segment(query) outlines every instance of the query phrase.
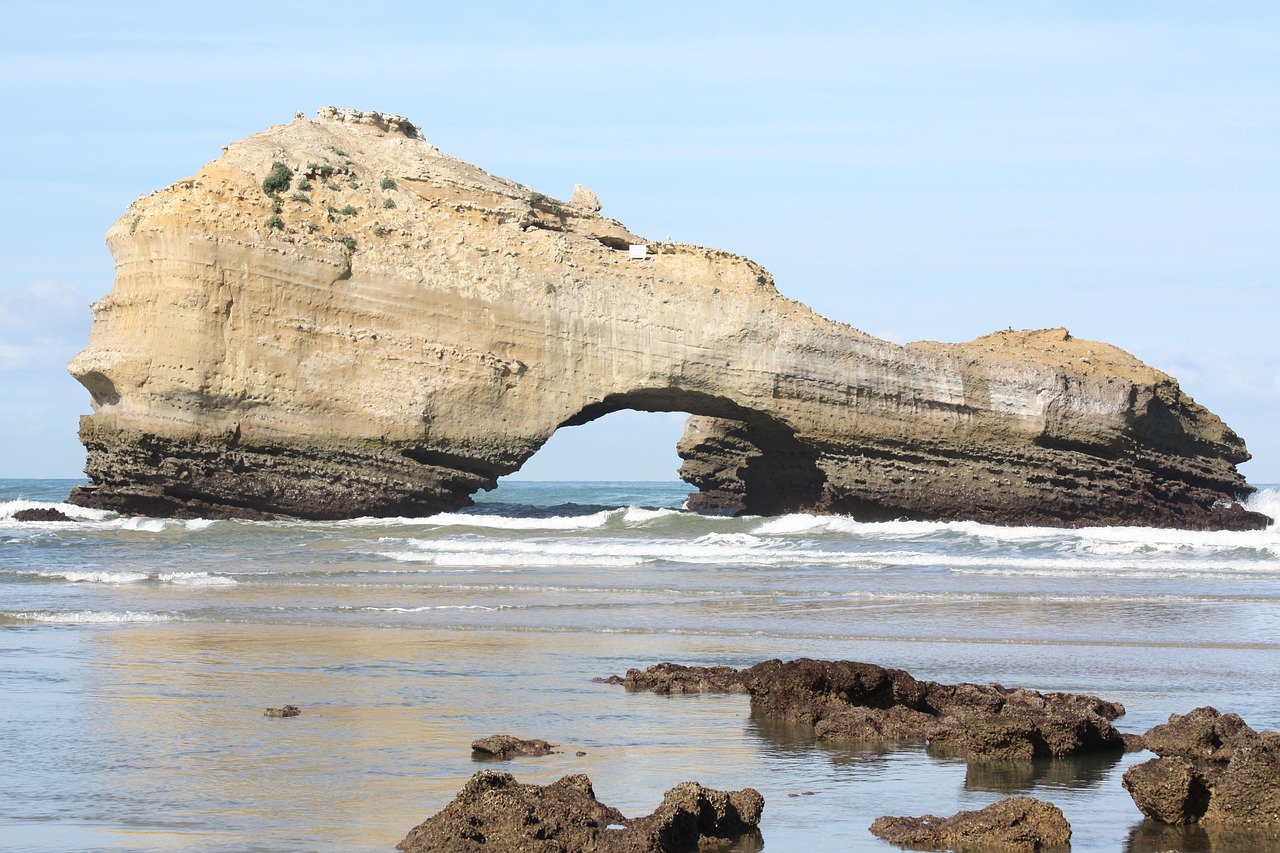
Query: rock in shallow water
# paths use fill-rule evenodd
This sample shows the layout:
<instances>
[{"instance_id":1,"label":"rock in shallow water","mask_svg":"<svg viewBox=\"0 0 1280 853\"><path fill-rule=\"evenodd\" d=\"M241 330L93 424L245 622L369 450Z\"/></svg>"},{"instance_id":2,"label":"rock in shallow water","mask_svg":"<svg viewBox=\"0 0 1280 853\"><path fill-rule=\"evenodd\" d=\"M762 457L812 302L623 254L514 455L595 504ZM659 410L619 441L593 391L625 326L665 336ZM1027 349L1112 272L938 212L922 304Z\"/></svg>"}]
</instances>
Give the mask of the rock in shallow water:
<instances>
[{"instance_id":1,"label":"rock in shallow water","mask_svg":"<svg viewBox=\"0 0 1280 853\"><path fill-rule=\"evenodd\" d=\"M1185 715L1172 715L1168 723L1153 728L1143 737L1148 747L1161 757L1131 767L1124 775L1123 783L1141 812L1151 819L1174 825L1202 823L1212 838L1227 833L1262 833L1277 842L1276 849L1280 849L1280 733L1273 731L1256 732L1235 714L1222 714L1207 706Z\"/></svg>"},{"instance_id":2,"label":"rock in shallow water","mask_svg":"<svg viewBox=\"0 0 1280 853\"><path fill-rule=\"evenodd\" d=\"M1062 757L1094 752L1123 752L1125 740L1109 722L1124 714L1124 706L1087 695L1008 689L995 684L945 684L917 680L904 671L851 661L824 661L801 658L791 662L767 661L747 669L687 667L669 662L629 671L622 683L629 689L669 693L717 692L750 693L752 710L774 720L814 726L816 734L823 739L928 743L932 751L984 761L1028 761L1037 757Z\"/></svg>"},{"instance_id":3,"label":"rock in shallow water","mask_svg":"<svg viewBox=\"0 0 1280 853\"><path fill-rule=\"evenodd\" d=\"M928 815L917 817L881 817L872 824L869 831L884 840L922 850L1003 851L1023 851L1027 853L1058 848L1067 849L1071 836L1071 828L1058 806L1029 797L1013 797L1000 800L981 810L960 812L948 819Z\"/></svg>"},{"instance_id":4,"label":"rock in shallow water","mask_svg":"<svg viewBox=\"0 0 1280 853\"><path fill-rule=\"evenodd\" d=\"M523 739L511 735L499 734L477 739L471 745L473 751L498 760L517 756L543 756L552 754L556 745L540 739Z\"/></svg>"},{"instance_id":5,"label":"rock in shallow water","mask_svg":"<svg viewBox=\"0 0 1280 853\"><path fill-rule=\"evenodd\" d=\"M16 511L13 515L14 521L27 522L71 522L75 520L59 510L49 507L44 508L29 508Z\"/></svg>"},{"instance_id":6,"label":"rock in shallow water","mask_svg":"<svg viewBox=\"0 0 1280 853\"><path fill-rule=\"evenodd\" d=\"M1266 524L1237 503L1252 491L1234 466L1250 458L1242 439L1183 392L1173 378L1106 344L1075 339L1063 329L1000 332L965 344L892 344L821 316L778 293L768 272L750 260L713 249L647 241L597 213L598 202L584 190L565 204L443 154L403 117L328 108L232 144L196 174L136 202L107 233L117 272L112 293L94 305L90 341L69 368L91 394L94 412L80 423L92 485L75 490L74 503L135 514L247 518L424 515L468 505L471 494L519 468L556 430L623 409L688 412L681 476L700 490L689 506L772 514L796 511L849 514L862 519L969 519L1002 524L1123 524L1244 529Z\"/></svg>"},{"instance_id":7,"label":"rock in shallow water","mask_svg":"<svg viewBox=\"0 0 1280 853\"><path fill-rule=\"evenodd\" d=\"M405 853L472 853L476 851L529 851L533 853L566 853L570 851L595 851L599 853L692 853L702 844L721 842L756 833L764 803L762 795L750 788L730 793L708 789L695 782L685 782L668 791L653 815L628 819L621 812L596 800L589 778L583 775L566 776L547 786L518 783L511 774L482 771L473 776L449 805L410 831L396 847Z\"/></svg>"}]
</instances>

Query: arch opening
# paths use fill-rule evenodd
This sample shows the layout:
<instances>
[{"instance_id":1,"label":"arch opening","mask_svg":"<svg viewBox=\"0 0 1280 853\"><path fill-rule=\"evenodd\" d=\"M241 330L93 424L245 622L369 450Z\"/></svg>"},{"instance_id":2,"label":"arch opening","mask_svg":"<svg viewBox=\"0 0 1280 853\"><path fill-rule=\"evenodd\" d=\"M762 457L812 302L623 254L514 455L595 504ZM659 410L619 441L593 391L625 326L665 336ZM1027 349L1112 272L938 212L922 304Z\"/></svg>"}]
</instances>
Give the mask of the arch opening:
<instances>
[{"instance_id":1,"label":"arch opening","mask_svg":"<svg viewBox=\"0 0 1280 853\"><path fill-rule=\"evenodd\" d=\"M788 425L768 414L748 409L723 396L670 388L658 388L612 395L586 406L560 424L548 441L516 471L511 481L542 479L632 479L634 474L618 476L618 456L627 455L634 464L624 470L649 472L639 480L681 480L697 489L686 501L690 509L769 515L817 507L821 503L827 478L818 466L818 452L800 441ZM627 440L610 442L610 431L598 428L576 436L572 434L586 425L609 419L617 426L621 417L629 427L641 422L651 429L646 434L632 429ZM572 471L595 471L595 477L563 476ZM676 451L661 462L663 454L659 446L664 443ZM548 468L546 458L563 466L560 473ZM549 445L552 452L538 458Z\"/></svg>"}]
</instances>

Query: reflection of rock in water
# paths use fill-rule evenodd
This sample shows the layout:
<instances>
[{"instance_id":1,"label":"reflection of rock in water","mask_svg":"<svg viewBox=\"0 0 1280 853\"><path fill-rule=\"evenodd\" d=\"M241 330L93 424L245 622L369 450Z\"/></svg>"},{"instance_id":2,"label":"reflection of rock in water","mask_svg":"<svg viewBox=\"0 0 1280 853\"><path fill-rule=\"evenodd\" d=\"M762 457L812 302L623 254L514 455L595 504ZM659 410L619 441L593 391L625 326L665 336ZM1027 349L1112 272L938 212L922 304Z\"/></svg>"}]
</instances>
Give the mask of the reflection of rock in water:
<instances>
[{"instance_id":1,"label":"reflection of rock in water","mask_svg":"<svg viewBox=\"0 0 1280 853\"><path fill-rule=\"evenodd\" d=\"M966 770L965 787L970 790L1010 794L1024 793L1039 785L1070 789L1096 787L1105 781L1108 775L1123 757L1117 753L1094 754L1054 759L1036 759L1030 762L969 762Z\"/></svg>"},{"instance_id":2,"label":"reflection of rock in water","mask_svg":"<svg viewBox=\"0 0 1280 853\"><path fill-rule=\"evenodd\" d=\"M621 682L630 690L651 690L659 694L707 692L750 693L752 710L772 719L811 727L818 738L841 742L928 743L930 754L986 761L1026 761L1045 756L1061 757L1098 752L1122 753L1126 742L1109 721L1125 714L1123 706L1084 694L1046 693L991 684L943 684L915 679L907 672L854 661L825 661L802 658L787 663L774 659L746 669L690 667L669 663L629 671Z\"/></svg>"},{"instance_id":3,"label":"reflection of rock in water","mask_svg":"<svg viewBox=\"0 0 1280 853\"><path fill-rule=\"evenodd\" d=\"M864 770L887 768L895 755L902 751L901 745L883 741L857 741L835 742L816 739L812 726L776 720L758 711L752 710L746 730L763 741L762 748L767 756L811 761L816 757L826 758L834 766L855 766Z\"/></svg>"},{"instance_id":4,"label":"reflection of rock in water","mask_svg":"<svg viewBox=\"0 0 1280 853\"><path fill-rule=\"evenodd\" d=\"M1200 826L1171 826L1144 819L1134 827L1129 836L1124 853L1162 853L1173 850L1182 851L1186 853L1206 853L1212 849L1208 836Z\"/></svg>"}]
</instances>

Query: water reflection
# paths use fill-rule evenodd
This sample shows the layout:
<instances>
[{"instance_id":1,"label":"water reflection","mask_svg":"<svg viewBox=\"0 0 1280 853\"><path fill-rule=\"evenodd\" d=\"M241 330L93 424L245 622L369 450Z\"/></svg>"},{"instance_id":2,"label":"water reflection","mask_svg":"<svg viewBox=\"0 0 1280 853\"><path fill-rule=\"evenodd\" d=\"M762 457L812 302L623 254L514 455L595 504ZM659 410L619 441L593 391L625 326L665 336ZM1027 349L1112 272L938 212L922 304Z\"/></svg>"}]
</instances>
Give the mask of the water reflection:
<instances>
[{"instance_id":1,"label":"water reflection","mask_svg":"<svg viewBox=\"0 0 1280 853\"><path fill-rule=\"evenodd\" d=\"M970 762L966 769L965 786L968 790L993 792L1005 795L1019 795L1026 794L1036 788L1063 789L1080 789L1098 787L1104 782L1123 758L1123 753L1113 752L1066 758L1046 758L1025 762Z\"/></svg>"},{"instance_id":2,"label":"water reflection","mask_svg":"<svg viewBox=\"0 0 1280 853\"><path fill-rule=\"evenodd\" d=\"M1280 850L1280 831L1270 831L1230 827L1192 825L1188 826L1172 826L1145 819L1131 830L1123 853L1163 853L1174 849L1182 853L1240 853L1244 851L1269 851Z\"/></svg>"},{"instance_id":3,"label":"water reflection","mask_svg":"<svg viewBox=\"0 0 1280 853\"><path fill-rule=\"evenodd\" d=\"M964 788L969 791L1014 795L1026 794L1037 788L1068 790L1096 788L1111 776L1123 757L1123 753L1115 752L1067 758L1047 758L1024 762L966 762L963 758L929 753L923 744L906 744L887 741L823 741L816 737L812 726L780 722L752 712L747 730L761 739L763 751L780 759L812 760L819 755L836 768L865 777L892 776L894 762L900 763L910 754L918 762L927 755L927 763L936 768L964 769Z\"/></svg>"}]
</instances>

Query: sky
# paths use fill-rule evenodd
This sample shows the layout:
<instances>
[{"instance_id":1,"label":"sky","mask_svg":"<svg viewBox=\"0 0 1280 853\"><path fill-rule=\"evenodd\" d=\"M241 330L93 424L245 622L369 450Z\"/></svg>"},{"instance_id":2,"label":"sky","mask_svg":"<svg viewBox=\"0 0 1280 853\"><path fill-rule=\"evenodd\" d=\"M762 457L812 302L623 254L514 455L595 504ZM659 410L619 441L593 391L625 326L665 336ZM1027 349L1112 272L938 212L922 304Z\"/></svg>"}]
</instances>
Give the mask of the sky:
<instances>
[{"instance_id":1,"label":"sky","mask_svg":"<svg viewBox=\"0 0 1280 853\"><path fill-rule=\"evenodd\" d=\"M109 292L114 270L103 234L133 199L194 173L230 142L329 104L406 115L444 152L558 198L582 182L635 234L727 249L766 265L781 291L825 315L891 341L964 341L998 329L1066 326L1074 336L1116 344L1167 373L1244 437L1255 458L1240 468L1253 483L1280 483L1280 6L1272 2L1097 2L896 0L892 2L518 3L104 3L7 2L0 38L0 221L8 260L0 269L0 477L78 477L85 458L75 432L90 397L64 369L88 339L89 305ZM559 433L519 473L533 479L673 479L681 415L620 413Z\"/></svg>"}]
</instances>

